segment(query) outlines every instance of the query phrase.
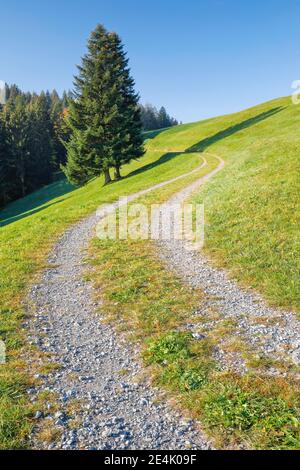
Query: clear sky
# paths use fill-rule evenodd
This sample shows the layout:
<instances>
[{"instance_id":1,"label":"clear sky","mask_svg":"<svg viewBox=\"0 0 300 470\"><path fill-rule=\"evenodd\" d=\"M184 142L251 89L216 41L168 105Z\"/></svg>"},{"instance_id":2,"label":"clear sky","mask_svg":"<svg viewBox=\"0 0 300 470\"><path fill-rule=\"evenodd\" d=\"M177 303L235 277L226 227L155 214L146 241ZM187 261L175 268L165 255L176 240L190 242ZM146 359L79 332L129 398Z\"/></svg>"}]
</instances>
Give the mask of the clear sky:
<instances>
[{"instance_id":1,"label":"clear sky","mask_svg":"<svg viewBox=\"0 0 300 470\"><path fill-rule=\"evenodd\" d=\"M60 92L64 89L72 88L72 80L90 32L98 22L119 33L123 40L130 59L130 64L142 102L150 102L157 106L164 105L172 115L185 122L239 110L263 101L291 93L291 82L300 78L300 0L84 0L2 0L0 6L0 80L16 83L24 90L56 89Z\"/></svg>"}]
</instances>

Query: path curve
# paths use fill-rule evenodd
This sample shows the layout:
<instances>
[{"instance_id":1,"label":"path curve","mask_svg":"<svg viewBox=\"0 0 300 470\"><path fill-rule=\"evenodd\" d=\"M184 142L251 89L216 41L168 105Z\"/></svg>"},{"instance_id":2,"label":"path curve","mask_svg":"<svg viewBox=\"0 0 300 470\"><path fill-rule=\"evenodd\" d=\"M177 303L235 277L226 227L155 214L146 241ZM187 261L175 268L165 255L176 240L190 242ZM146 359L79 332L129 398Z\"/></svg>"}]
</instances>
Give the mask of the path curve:
<instances>
[{"instance_id":1,"label":"path curve","mask_svg":"<svg viewBox=\"0 0 300 470\"><path fill-rule=\"evenodd\" d=\"M117 201L109 205L102 207L94 214L68 229L56 244L48 260L52 267L44 272L40 282L32 288L29 299L28 314L35 305L35 314L28 322L31 342L38 345L40 351L52 354L52 360L61 364L61 369L36 377L41 383L37 389L33 388L28 391L34 403L40 392L47 390L57 395L61 411L52 413L49 402L49 413L45 420L38 412L36 416L38 429L47 420L61 432L60 440L50 444L37 439L35 432L31 437L31 443L34 448L70 449L206 449L211 447L196 423L185 419L163 399L159 400L161 392L146 382L134 383L142 370L138 358L138 351L121 342L112 327L102 322L93 299L93 285L82 278L88 270L88 265L84 262L85 252L99 218L103 217L109 212L118 208L121 203ZM203 164L190 172L129 196L126 201L131 201L153 190L197 172L208 164L203 156ZM72 417L67 410L73 399L83 400L84 404L75 414L82 422L77 429L72 423ZM122 378L121 370L126 370L130 373Z\"/></svg>"},{"instance_id":2,"label":"path curve","mask_svg":"<svg viewBox=\"0 0 300 470\"><path fill-rule=\"evenodd\" d=\"M235 325L230 333L232 341L234 336L243 340L252 353L264 356L287 364L300 364L300 323L296 316L293 312L269 307L262 297L249 289L244 289L228 276L226 270L215 268L207 257L200 251L191 251L189 242L171 239L158 241L160 255L170 269L175 271L187 284L201 289L206 295L206 302L200 306L196 315L209 318L212 310L218 312L220 318L199 323L192 319L188 328L196 337L221 325L224 320L231 320ZM215 358L225 369L233 369L237 372L244 373L248 370L246 362L242 355L238 352L226 351L225 338L223 344L221 340L215 351ZM183 189L170 198L167 204L182 204L190 195L223 167L225 162L217 156L220 162L218 168ZM272 375L288 375L281 370L272 365L267 372Z\"/></svg>"}]
</instances>

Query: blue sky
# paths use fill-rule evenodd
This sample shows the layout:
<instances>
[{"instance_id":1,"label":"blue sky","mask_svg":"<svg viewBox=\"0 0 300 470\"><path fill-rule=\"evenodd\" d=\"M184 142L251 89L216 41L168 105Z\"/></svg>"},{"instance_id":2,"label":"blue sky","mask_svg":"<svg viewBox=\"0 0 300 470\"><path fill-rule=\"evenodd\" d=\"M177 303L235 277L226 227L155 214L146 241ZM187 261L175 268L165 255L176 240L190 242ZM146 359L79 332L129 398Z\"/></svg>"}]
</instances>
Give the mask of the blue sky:
<instances>
[{"instance_id":1,"label":"blue sky","mask_svg":"<svg viewBox=\"0 0 300 470\"><path fill-rule=\"evenodd\" d=\"M0 80L17 83L24 90L56 89L60 92L64 89L72 88L72 78L82 55L90 32L98 22L121 35L130 59L130 64L142 102L152 102L155 106L165 105L170 113L184 122L193 121L212 116L236 111L263 101L291 93L291 82L300 78L300 0L153 0L149 1L135 0L9 0L0 4Z\"/></svg>"}]
</instances>

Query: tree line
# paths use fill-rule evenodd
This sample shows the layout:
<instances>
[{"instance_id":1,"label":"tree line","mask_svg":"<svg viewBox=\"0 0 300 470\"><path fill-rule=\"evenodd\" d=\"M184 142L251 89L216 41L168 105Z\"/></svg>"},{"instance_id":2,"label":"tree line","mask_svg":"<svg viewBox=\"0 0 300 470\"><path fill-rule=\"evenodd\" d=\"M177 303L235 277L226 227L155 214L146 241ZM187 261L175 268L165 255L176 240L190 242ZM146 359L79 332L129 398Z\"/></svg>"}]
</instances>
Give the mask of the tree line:
<instances>
[{"instance_id":1,"label":"tree line","mask_svg":"<svg viewBox=\"0 0 300 470\"><path fill-rule=\"evenodd\" d=\"M62 142L68 136L68 130L64 124L64 113L68 105L69 96L65 92L61 98L56 91L38 93L24 93L15 85L10 86L6 85L5 94L5 104L0 105L0 206L4 206L9 202L25 195L53 181L56 174L60 169L60 165L66 162L66 150Z\"/></svg>"},{"instance_id":2,"label":"tree line","mask_svg":"<svg viewBox=\"0 0 300 470\"><path fill-rule=\"evenodd\" d=\"M152 130L160 129L178 125L179 124L177 120L169 115L163 105L159 110L154 106L150 104L145 105L140 105L142 125L145 131Z\"/></svg>"},{"instance_id":3,"label":"tree line","mask_svg":"<svg viewBox=\"0 0 300 470\"><path fill-rule=\"evenodd\" d=\"M112 181L111 169L116 180L121 179L121 169L123 165L141 157L144 153L142 130L162 129L179 123L168 115L163 106L159 111L152 105L142 106L139 102L139 95L134 91L135 84L128 65L128 59L120 38L116 33L107 31L102 25L98 25L88 39L87 50L78 69L78 74L75 78L73 92L65 93L60 97L56 91L36 93L24 93L15 85L5 87L5 104L0 107L0 207L53 181L61 169L72 184L81 185L103 173L106 185Z\"/></svg>"}]
</instances>

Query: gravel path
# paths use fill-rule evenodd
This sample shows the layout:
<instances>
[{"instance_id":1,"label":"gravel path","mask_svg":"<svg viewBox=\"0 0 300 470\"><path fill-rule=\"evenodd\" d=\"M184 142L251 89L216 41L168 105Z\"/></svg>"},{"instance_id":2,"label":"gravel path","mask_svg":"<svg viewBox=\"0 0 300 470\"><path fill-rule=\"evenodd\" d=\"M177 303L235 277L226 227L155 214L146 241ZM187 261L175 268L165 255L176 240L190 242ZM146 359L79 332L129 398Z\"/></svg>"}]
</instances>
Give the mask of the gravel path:
<instances>
[{"instance_id":1,"label":"gravel path","mask_svg":"<svg viewBox=\"0 0 300 470\"><path fill-rule=\"evenodd\" d=\"M138 351L133 350L114 333L112 327L101 321L101 317L96 315L97 306L93 301L93 285L82 279L89 268L84 259L86 250L98 220L120 204L114 203L103 208L93 215L68 229L55 246L49 258L50 268L43 273L40 283L32 288L27 309L35 312L28 322L31 343L38 345L39 350L52 355L50 360L58 362L61 366L58 370L36 377L40 382L39 386L28 391L34 403L39 394L46 391L54 392L58 396L59 410L53 411L49 402L49 412L46 417L40 412L36 413L37 431L47 424L59 431L60 437L54 442L41 441L36 432L31 436L31 443L34 448L68 449L208 449L211 445L203 436L197 423L185 418L169 404L158 389L152 387L145 379L141 380L142 368L138 360ZM180 178L176 178L133 195L127 199L132 200L154 189ZM202 165L189 174L194 173L207 164L204 158ZM70 414L70 407L76 403L78 408Z\"/></svg>"},{"instance_id":2,"label":"gravel path","mask_svg":"<svg viewBox=\"0 0 300 470\"><path fill-rule=\"evenodd\" d=\"M120 206L119 201L104 207L91 216L67 230L55 246L48 260L52 266L43 273L40 283L32 288L28 305L33 302L35 311L28 323L31 341L62 366L57 370L37 377L41 382L39 386L28 391L33 402L37 399L38 394L47 390L57 393L60 412L52 410L49 402L49 413L45 416L38 412L36 416L37 430L47 422L59 430L61 438L51 443L37 439L35 432L30 439L34 448L66 449L208 449L212 446L204 437L198 424L185 418L172 406L166 402L166 398L143 377L143 370L139 362L139 351L126 344L96 312L98 307L93 301L93 285L82 279L90 268L85 262L85 252L99 219ZM295 362L300 362L300 346L299 323L291 312L284 312L269 308L257 294L242 289L221 270L212 267L202 254L188 250L188 242L172 241L158 241L160 255L169 268L174 269L187 283L201 288L207 294L205 303L199 307L199 313L205 315L217 308L220 318L200 325L192 320L188 327L196 337L201 332L213 329L224 319L234 319L237 324L236 333L257 350L273 357L289 358ZM168 201L171 205L181 203L197 188L223 168L224 162L220 159L218 168L185 188ZM224 352L221 342L215 353L217 360L226 367L232 367L241 372L247 369L242 357ZM130 196L126 201L131 201L146 193L197 171L207 164L204 158L202 165L191 172ZM70 412L71 406L77 403L77 411Z\"/></svg>"},{"instance_id":3,"label":"gravel path","mask_svg":"<svg viewBox=\"0 0 300 470\"><path fill-rule=\"evenodd\" d=\"M254 353L277 360L292 364L300 364L300 323L292 312L272 308L268 307L261 297L255 292L241 288L234 280L230 280L225 270L215 268L201 252L191 251L189 242L175 240L159 241L160 255L168 267L176 271L186 283L195 287L199 287L206 295L206 301L195 314L210 317L211 311L217 311L219 316L218 320L209 320L205 323L192 322L188 327L195 335L211 331L227 319L232 321L234 326L230 334L232 340L233 334L244 341ZM234 369L239 372L247 371L245 360L236 352L227 352L222 348L222 339L215 351L216 359L226 368ZM220 161L219 167L213 172L180 191L168 201L169 205L182 203L209 178L223 167L224 162ZM273 374L282 374L282 371L270 366L268 373Z\"/></svg>"}]
</instances>

